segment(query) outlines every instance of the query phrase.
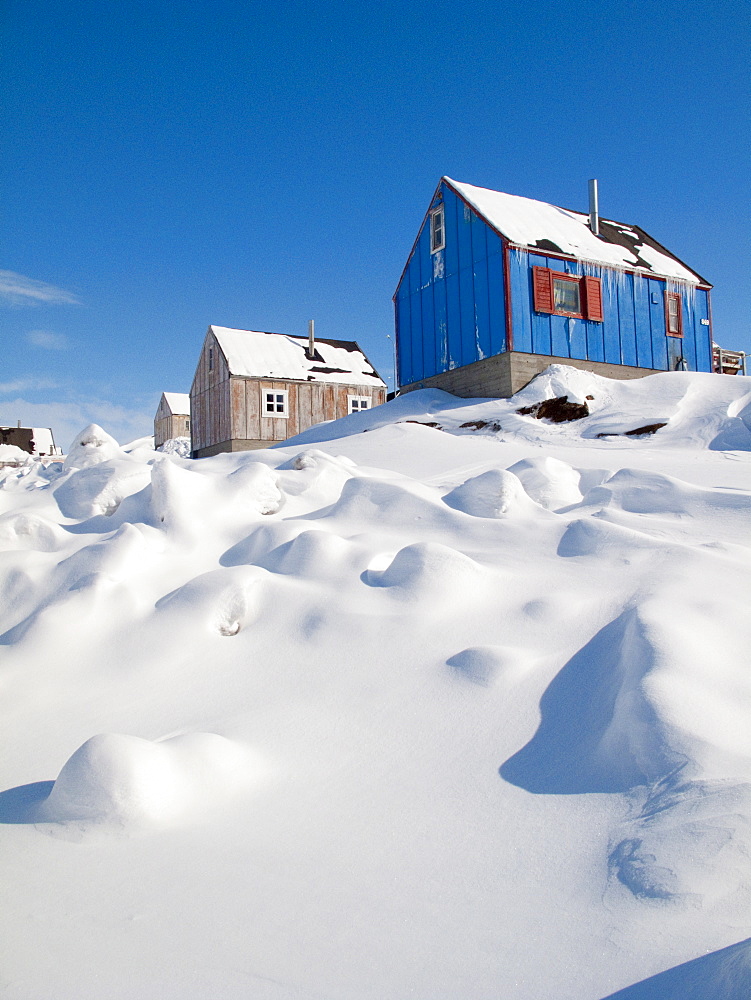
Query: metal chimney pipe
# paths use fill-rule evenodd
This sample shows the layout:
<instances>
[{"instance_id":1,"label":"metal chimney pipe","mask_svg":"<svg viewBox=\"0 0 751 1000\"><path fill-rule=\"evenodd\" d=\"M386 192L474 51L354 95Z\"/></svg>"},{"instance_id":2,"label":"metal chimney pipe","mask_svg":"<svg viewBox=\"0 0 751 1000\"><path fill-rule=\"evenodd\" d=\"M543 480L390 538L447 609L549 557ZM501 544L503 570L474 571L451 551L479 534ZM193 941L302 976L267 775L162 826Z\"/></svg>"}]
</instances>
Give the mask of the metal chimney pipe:
<instances>
[{"instance_id":1,"label":"metal chimney pipe","mask_svg":"<svg viewBox=\"0 0 751 1000\"><path fill-rule=\"evenodd\" d=\"M314 320L310 319L308 326L309 330L309 334L308 357L312 359L315 354Z\"/></svg>"},{"instance_id":2,"label":"metal chimney pipe","mask_svg":"<svg viewBox=\"0 0 751 1000\"><path fill-rule=\"evenodd\" d=\"M595 235L599 235L599 219L598 196L598 184L597 179L590 179L588 183L589 187L589 224L592 231Z\"/></svg>"}]
</instances>

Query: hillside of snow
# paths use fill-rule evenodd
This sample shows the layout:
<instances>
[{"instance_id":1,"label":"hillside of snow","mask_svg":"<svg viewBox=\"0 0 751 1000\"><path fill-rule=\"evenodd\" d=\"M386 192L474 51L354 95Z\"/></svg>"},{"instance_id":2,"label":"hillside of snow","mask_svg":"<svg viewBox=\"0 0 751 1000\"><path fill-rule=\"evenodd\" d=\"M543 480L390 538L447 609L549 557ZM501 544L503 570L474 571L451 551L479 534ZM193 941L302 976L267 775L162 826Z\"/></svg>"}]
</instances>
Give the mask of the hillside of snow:
<instances>
[{"instance_id":1,"label":"hillside of snow","mask_svg":"<svg viewBox=\"0 0 751 1000\"><path fill-rule=\"evenodd\" d=\"M0 763L0 996L13 1000L408 1000L688 1000L747 1000L751 986L751 380L675 372L620 383L564 367L551 367L511 400L463 400L430 389L313 429L273 449L191 461L177 448L156 453L146 439L123 448L93 424L80 435L63 464L0 468L0 677L3 711Z\"/></svg>"}]
</instances>

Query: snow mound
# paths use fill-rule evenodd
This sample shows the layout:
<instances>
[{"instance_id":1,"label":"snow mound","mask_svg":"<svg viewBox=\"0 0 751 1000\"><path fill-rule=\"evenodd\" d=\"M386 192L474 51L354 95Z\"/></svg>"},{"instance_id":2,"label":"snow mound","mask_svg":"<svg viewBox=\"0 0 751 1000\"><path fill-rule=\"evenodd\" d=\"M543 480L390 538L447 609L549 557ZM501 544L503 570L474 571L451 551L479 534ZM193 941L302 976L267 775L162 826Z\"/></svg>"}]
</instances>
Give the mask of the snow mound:
<instances>
[{"instance_id":1,"label":"snow mound","mask_svg":"<svg viewBox=\"0 0 751 1000\"><path fill-rule=\"evenodd\" d=\"M118 442L97 424L90 424L76 437L71 445L64 462L64 469L86 469L122 455L122 450Z\"/></svg>"},{"instance_id":2,"label":"snow mound","mask_svg":"<svg viewBox=\"0 0 751 1000\"><path fill-rule=\"evenodd\" d=\"M302 532L293 539L270 552L261 562L264 567L278 573L314 579L331 578L338 579L340 573L352 560L352 547L350 543L339 536L324 530L311 529Z\"/></svg>"},{"instance_id":3,"label":"snow mound","mask_svg":"<svg viewBox=\"0 0 751 1000\"><path fill-rule=\"evenodd\" d=\"M236 490L243 503L247 503L254 510L263 515L278 513L284 502L282 493L278 486L276 476L266 465L256 462L249 462L243 464L228 477L227 485Z\"/></svg>"},{"instance_id":4,"label":"snow mound","mask_svg":"<svg viewBox=\"0 0 751 1000\"><path fill-rule=\"evenodd\" d=\"M4 465L19 466L28 465L34 461L34 457L22 449L16 446L7 444L0 444L0 466Z\"/></svg>"},{"instance_id":5,"label":"snow mound","mask_svg":"<svg viewBox=\"0 0 751 1000\"><path fill-rule=\"evenodd\" d=\"M61 512L65 517L83 520L98 516L111 516L116 513L124 498L138 492L148 484L150 477L149 469L137 462L102 460L97 462L90 461L85 467L69 469L67 475L55 484L54 493Z\"/></svg>"},{"instance_id":6,"label":"snow mound","mask_svg":"<svg viewBox=\"0 0 751 1000\"><path fill-rule=\"evenodd\" d=\"M440 502L437 494L414 482L391 482L384 479L353 477L345 482L339 498L335 505L328 509L327 514L345 522L375 525L402 530L405 524L412 522L420 522L422 527L429 525L438 531L449 530L453 523L453 517Z\"/></svg>"},{"instance_id":7,"label":"snow mound","mask_svg":"<svg viewBox=\"0 0 751 1000\"><path fill-rule=\"evenodd\" d=\"M551 683L540 702L541 723L533 739L500 768L503 778L538 794L577 794L599 792L622 792L657 780L685 762L685 757L672 744L666 732L666 720L645 685L645 679L654 665L657 654L637 610L628 610L604 628L569 661Z\"/></svg>"},{"instance_id":8,"label":"snow mound","mask_svg":"<svg viewBox=\"0 0 751 1000\"><path fill-rule=\"evenodd\" d=\"M445 503L450 507L476 517L498 518L520 516L528 516L540 513L540 508L528 495L518 477L509 470L492 469L468 480L447 494L444 498Z\"/></svg>"},{"instance_id":9,"label":"snow mound","mask_svg":"<svg viewBox=\"0 0 751 1000\"><path fill-rule=\"evenodd\" d=\"M59 525L39 515L28 513L10 514L0 518L0 550L23 549L31 549L44 552L54 552L63 545L65 536Z\"/></svg>"},{"instance_id":10,"label":"snow mound","mask_svg":"<svg viewBox=\"0 0 751 1000\"><path fill-rule=\"evenodd\" d=\"M168 633L179 632L195 627L198 623L210 632L225 636L235 636L257 617L260 597L259 588L266 575L265 571L255 566L239 566L215 570L199 575L159 600L156 605L157 610L168 619L169 625L165 622L163 627Z\"/></svg>"},{"instance_id":11,"label":"snow mound","mask_svg":"<svg viewBox=\"0 0 751 1000\"><path fill-rule=\"evenodd\" d=\"M528 655L522 650L499 646L484 646L467 648L449 658L446 662L458 675L476 684L487 687L494 685L502 677L512 680L525 674L528 668Z\"/></svg>"},{"instance_id":12,"label":"snow mound","mask_svg":"<svg viewBox=\"0 0 751 1000\"><path fill-rule=\"evenodd\" d=\"M166 440L156 451L162 453L176 456L180 458L189 459L191 456L191 441L190 437L179 437Z\"/></svg>"},{"instance_id":13,"label":"snow mound","mask_svg":"<svg viewBox=\"0 0 751 1000\"><path fill-rule=\"evenodd\" d=\"M525 491L533 501L546 509L554 511L580 502L582 498L580 490L581 473L569 464L551 456L546 456L541 458L524 459L511 466L508 471L518 477Z\"/></svg>"},{"instance_id":14,"label":"snow mound","mask_svg":"<svg viewBox=\"0 0 751 1000\"><path fill-rule=\"evenodd\" d=\"M482 567L469 557L453 548L437 543L418 543L404 547L396 554L388 567L382 573L370 568L366 574L366 582L371 586L391 588L402 598L412 601L424 601L433 608L451 603L460 605L472 600L482 588L486 575Z\"/></svg>"},{"instance_id":15,"label":"snow mound","mask_svg":"<svg viewBox=\"0 0 751 1000\"><path fill-rule=\"evenodd\" d=\"M700 956L604 997L603 1000L746 1000L751 994L751 937L728 947Z\"/></svg>"},{"instance_id":16,"label":"snow mound","mask_svg":"<svg viewBox=\"0 0 751 1000\"><path fill-rule=\"evenodd\" d=\"M220 736L208 733L192 733L157 742L120 734L103 734L90 738L66 761L48 797L38 808L37 821L57 823L82 822L127 828L171 825L211 809L246 786L254 776L254 767L249 755L243 748Z\"/></svg>"}]
</instances>

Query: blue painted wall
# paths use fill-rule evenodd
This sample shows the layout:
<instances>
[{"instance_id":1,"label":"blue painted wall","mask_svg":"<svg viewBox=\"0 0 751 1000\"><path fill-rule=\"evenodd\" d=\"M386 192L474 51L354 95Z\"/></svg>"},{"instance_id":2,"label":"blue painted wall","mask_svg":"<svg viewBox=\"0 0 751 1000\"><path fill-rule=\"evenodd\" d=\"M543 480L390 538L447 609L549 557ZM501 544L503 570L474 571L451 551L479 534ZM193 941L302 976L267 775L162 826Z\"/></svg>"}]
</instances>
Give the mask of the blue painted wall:
<instances>
[{"instance_id":1,"label":"blue painted wall","mask_svg":"<svg viewBox=\"0 0 751 1000\"><path fill-rule=\"evenodd\" d=\"M711 349L709 319L709 292L679 283L668 283L667 290L681 293L684 338L666 338L664 295L667 283L645 276L513 249L509 250L513 350L524 352L672 371L678 358L684 357L686 370L711 372ZM398 381L402 386L507 350L505 331L505 295L502 240L443 183L438 190L444 202L446 249L430 255L430 222L426 219L395 296L398 354ZM604 319L602 323L534 312L531 279L534 264L577 276L586 274L601 278Z\"/></svg>"},{"instance_id":2,"label":"blue painted wall","mask_svg":"<svg viewBox=\"0 0 751 1000\"><path fill-rule=\"evenodd\" d=\"M430 254L430 224L426 220L395 297L398 353L399 383L403 385L506 351L502 240L445 185L441 185L444 207L446 248L434 254Z\"/></svg>"}]
</instances>

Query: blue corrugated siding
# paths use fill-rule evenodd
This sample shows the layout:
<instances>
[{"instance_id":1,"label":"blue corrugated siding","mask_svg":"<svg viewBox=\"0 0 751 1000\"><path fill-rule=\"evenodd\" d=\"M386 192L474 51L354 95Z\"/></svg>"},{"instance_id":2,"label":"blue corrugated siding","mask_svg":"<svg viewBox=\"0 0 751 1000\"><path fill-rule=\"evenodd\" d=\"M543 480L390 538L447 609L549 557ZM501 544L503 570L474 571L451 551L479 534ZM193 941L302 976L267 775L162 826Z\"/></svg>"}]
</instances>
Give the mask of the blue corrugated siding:
<instances>
[{"instance_id":1,"label":"blue corrugated siding","mask_svg":"<svg viewBox=\"0 0 751 1000\"><path fill-rule=\"evenodd\" d=\"M426 220L396 295L396 312L399 378L400 384L408 384L453 368L465 365L505 350L505 299L503 283L502 241L447 188L443 187L446 248L435 254L430 253L430 225Z\"/></svg>"},{"instance_id":2,"label":"blue corrugated siding","mask_svg":"<svg viewBox=\"0 0 751 1000\"><path fill-rule=\"evenodd\" d=\"M650 326L650 335L652 347L652 367L656 369L667 370L668 366L667 340L665 333L664 283L654 279L647 279Z\"/></svg>"},{"instance_id":3,"label":"blue corrugated siding","mask_svg":"<svg viewBox=\"0 0 751 1000\"><path fill-rule=\"evenodd\" d=\"M589 265L586 273L600 276L602 283L603 323L537 313L532 308L532 266L538 266L579 276L584 273L580 264L529 252L512 250L510 256L513 342L516 351L666 370L671 366L670 354L684 357L690 370L711 371L711 351L709 327L701 323L701 319L708 319L708 292L698 288L694 293L684 285L670 284L670 290L681 290L684 325L683 344L669 345L665 325L665 281Z\"/></svg>"},{"instance_id":4,"label":"blue corrugated siding","mask_svg":"<svg viewBox=\"0 0 751 1000\"><path fill-rule=\"evenodd\" d=\"M446 249L430 254L430 227L427 219L396 294L399 384L407 384L506 351L505 288L502 240L449 189L442 185ZM533 265L578 276L584 274L581 263L513 249L509 250L512 314L513 350L567 358L605 362L665 370L675 364L675 358L684 357L690 370L711 371L710 328L701 322L708 319L708 292L670 283L669 290L681 290L684 336L681 343L665 336L665 281L587 264L586 273L600 277L602 284L603 323L537 313L533 309L531 278Z\"/></svg>"},{"instance_id":5,"label":"blue corrugated siding","mask_svg":"<svg viewBox=\"0 0 751 1000\"><path fill-rule=\"evenodd\" d=\"M712 371L712 360L711 337L709 323L709 296L706 290L696 290L696 307L694 319L694 340L696 347L696 362L697 370L707 372Z\"/></svg>"},{"instance_id":6,"label":"blue corrugated siding","mask_svg":"<svg viewBox=\"0 0 751 1000\"><path fill-rule=\"evenodd\" d=\"M647 278L638 275L634 282L634 313L636 333L636 341L637 363L639 367L654 368L652 343L651 322L649 310L649 282Z\"/></svg>"}]
</instances>

